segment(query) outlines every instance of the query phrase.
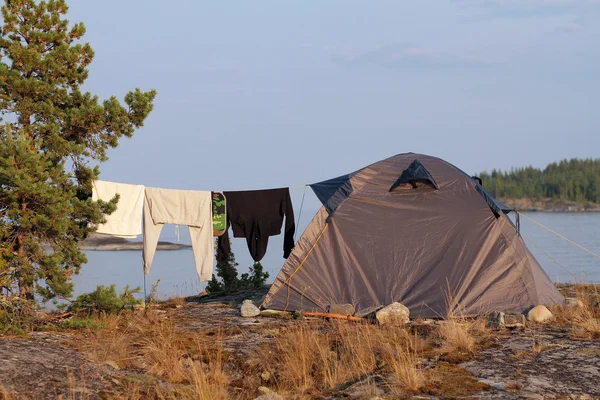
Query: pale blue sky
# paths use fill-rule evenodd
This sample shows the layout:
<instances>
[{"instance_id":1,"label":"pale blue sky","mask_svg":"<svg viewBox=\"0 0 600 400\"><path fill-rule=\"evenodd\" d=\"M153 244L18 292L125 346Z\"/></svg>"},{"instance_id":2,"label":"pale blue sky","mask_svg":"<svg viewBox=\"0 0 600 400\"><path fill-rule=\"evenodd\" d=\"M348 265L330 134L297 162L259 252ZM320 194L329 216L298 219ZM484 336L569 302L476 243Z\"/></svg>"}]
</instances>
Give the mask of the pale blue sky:
<instances>
[{"instance_id":1,"label":"pale blue sky","mask_svg":"<svg viewBox=\"0 0 600 400\"><path fill-rule=\"evenodd\" d=\"M211 1L104 1L70 0L69 19L86 23L88 40L97 53L86 88L103 96L123 94L134 87L159 90L156 105L144 128L109 154L111 159L103 167L103 177L170 187L239 189L302 184L340 175L394 154L408 151L423 152L444 158L468 172L532 164L537 167L564 157L599 157L600 51L600 1L586 0L442 1Z\"/></svg>"},{"instance_id":2,"label":"pale blue sky","mask_svg":"<svg viewBox=\"0 0 600 400\"><path fill-rule=\"evenodd\" d=\"M130 88L158 89L155 109L140 132L109 153L110 159L102 168L104 179L172 188L209 190L267 188L315 182L337 176L400 152L422 152L441 157L471 174L486 169L531 165L541 167L558 159L574 157L600 157L600 78L600 2L591 0L419 1L163 1L70 0L69 20L85 22L88 40L97 53L86 88L104 97L114 94L121 98ZM317 202L312 198L308 208L313 212Z\"/></svg>"}]
</instances>

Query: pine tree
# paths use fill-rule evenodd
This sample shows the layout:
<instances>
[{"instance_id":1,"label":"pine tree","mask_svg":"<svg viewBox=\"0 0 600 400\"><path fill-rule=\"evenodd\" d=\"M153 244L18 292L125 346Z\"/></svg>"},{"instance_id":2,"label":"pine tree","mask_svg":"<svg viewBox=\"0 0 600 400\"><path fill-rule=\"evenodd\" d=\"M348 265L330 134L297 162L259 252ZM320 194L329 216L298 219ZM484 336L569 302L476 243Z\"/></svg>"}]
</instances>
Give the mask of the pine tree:
<instances>
[{"instance_id":1,"label":"pine tree","mask_svg":"<svg viewBox=\"0 0 600 400\"><path fill-rule=\"evenodd\" d=\"M215 269L216 269L217 275L221 280L220 282L215 275L214 273L211 280L207 285L206 289L207 293L212 294L235 291L239 287L239 282L237 268L239 265L235 258L235 254L231 251L230 251L227 262L217 262Z\"/></svg>"},{"instance_id":2,"label":"pine tree","mask_svg":"<svg viewBox=\"0 0 600 400\"><path fill-rule=\"evenodd\" d=\"M94 229L89 226L102 221L102 214L114 211L118 202L118 196L108 202L95 202L90 199L92 181L99 176L98 164L107 160L107 149L116 147L122 137L131 137L152 110L155 91L143 92L138 89L125 95L123 106L114 96L101 102L97 96L80 89L88 76L88 68L95 55L89 44L79 42L86 32L83 23L70 25L64 17L68 10L65 0L7 0L1 10L3 21L0 34L0 189L0 293L13 294L31 300L36 292L45 300L59 296L69 296L72 292L71 278L87 260L76 244Z\"/></svg>"}]
</instances>

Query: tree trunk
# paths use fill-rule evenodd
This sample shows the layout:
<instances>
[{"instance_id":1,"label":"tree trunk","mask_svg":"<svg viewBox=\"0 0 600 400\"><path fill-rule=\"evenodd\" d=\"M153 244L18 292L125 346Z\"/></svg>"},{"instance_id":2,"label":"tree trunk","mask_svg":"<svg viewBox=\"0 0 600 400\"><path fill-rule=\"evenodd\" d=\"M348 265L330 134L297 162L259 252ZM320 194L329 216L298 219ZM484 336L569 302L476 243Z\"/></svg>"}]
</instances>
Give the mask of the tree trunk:
<instances>
[{"instance_id":1,"label":"tree trunk","mask_svg":"<svg viewBox=\"0 0 600 400\"><path fill-rule=\"evenodd\" d=\"M19 276L18 282L19 292L19 297L23 299L25 299L29 301L33 301L34 299L34 289L33 282L28 282L23 276Z\"/></svg>"},{"instance_id":2,"label":"tree trunk","mask_svg":"<svg viewBox=\"0 0 600 400\"><path fill-rule=\"evenodd\" d=\"M17 278L19 293L19 297L30 301L34 301L34 286L33 282L32 271L23 268L24 248L23 242L22 235L18 235L16 243L16 251L19 256L18 259L19 265L17 268Z\"/></svg>"}]
</instances>

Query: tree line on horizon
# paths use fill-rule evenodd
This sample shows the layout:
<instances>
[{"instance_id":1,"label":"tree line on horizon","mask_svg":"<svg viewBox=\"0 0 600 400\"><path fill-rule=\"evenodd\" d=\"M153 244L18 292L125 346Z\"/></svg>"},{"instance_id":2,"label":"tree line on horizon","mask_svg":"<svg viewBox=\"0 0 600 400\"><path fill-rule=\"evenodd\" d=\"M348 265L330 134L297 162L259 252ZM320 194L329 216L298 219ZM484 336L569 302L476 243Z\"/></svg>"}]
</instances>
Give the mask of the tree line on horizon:
<instances>
[{"instance_id":1,"label":"tree line on horizon","mask_svg":"<svg viewBox=\"0 0 600 400\"><path fill-rule=\"evenodd\" d=\"M600 203L600 159L582 159L575 158L552 163L542 169L535 168L531 166L503 171L494 169L490 172L483 172L478 175L482 180L483 186L492 196L505 199L515 199L526 198L539 200L549 198L556 200L566 200L581 203L593 202Z\"/></svg>"}]
</instances>

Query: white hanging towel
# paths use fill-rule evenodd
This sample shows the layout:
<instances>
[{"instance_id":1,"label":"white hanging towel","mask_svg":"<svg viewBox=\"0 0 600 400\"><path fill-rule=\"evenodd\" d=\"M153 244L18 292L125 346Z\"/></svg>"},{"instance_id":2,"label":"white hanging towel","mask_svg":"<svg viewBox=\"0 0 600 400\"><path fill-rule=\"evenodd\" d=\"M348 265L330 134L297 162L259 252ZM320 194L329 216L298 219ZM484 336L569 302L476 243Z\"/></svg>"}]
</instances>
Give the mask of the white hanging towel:
<instances>
[{"instance_id":1,"label":"white hanging towel","mask_svg":"<svg viewBox=\"0 0 600 400\"><path fill-rule=\"evenodd\" d=\"M99 200L108 201L115 197L116 193L120 195L116 210L111 214L105 216L106 223L98 225L96 232L124 238L134 238L142 233L142 219L144 196L144 186L97 180L93 182L92 199L95 201Z\"/></svg>"},{"instance_id":2,"label":"white hanging towel","mask_svg":"<svg viewBox=\"0 0 600 400\"><path fill-rule=\"evenodd\" d=\"M143 258L144 272L149 274L163 224L188 225L191 239L197 273L201 282L208 281L212 278L214 263L214 252L212 218L212 196L210 191L198 191L163 189L146 187L145 192L144 215Z\"/></svg>"}]
</instances>

